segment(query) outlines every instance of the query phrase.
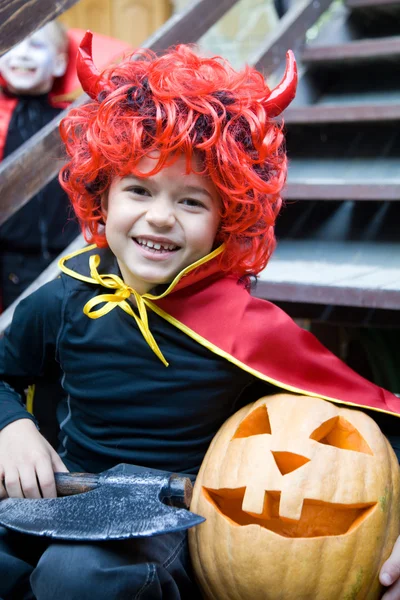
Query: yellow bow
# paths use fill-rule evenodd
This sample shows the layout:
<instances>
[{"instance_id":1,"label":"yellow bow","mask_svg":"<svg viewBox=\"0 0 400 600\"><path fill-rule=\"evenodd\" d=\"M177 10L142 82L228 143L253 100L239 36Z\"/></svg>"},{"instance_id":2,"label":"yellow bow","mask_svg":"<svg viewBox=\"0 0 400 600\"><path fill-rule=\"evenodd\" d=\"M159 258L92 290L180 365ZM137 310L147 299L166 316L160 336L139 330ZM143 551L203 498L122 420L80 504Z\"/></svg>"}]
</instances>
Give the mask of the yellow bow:
<instances>
[{"instance_id":1,"label":"yellow bow","mask_svg":"<svg viewBox=\"0 0 400 600\"><path fill-rule=\"evenodd\" d=\"M107 288L115 290L114 293L100 295L93 298L86 303L83 309L84 314L93 319L99 318L106 314L118 306L134 318L145 340L153 351L166 367L168 363L161 352L149 328L146 306L146 300L132 288L125 284L119 276L112 274L99 275L97 268L100 263L100 255L91 255L89 259L90 271L91 276L98 284ZM139 314L138 317L127 300L132 294L134 296ZM104 306L96 310L92 310L96 305L104 303Z\"/></svg>"}]
</instances>

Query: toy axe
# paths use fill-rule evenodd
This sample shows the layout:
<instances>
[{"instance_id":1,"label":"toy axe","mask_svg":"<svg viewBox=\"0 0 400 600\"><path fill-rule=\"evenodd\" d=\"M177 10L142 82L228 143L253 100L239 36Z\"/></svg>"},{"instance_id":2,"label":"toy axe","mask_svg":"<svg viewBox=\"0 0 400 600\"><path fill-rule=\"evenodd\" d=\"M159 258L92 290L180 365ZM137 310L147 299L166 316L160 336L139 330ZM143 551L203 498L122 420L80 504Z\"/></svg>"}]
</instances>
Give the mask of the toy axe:
<instances>
[{"instance_id":1,"label":"toy axe","mask_svg":"<svg viewBox=\"0 0 400 600\"><path fill-rule=\"evenodd\" d=\"M10 498L0 502L0 524L14 531L57 539L76 541L100 541L144 537L184 530L203 522L204 518L188 511L192 494L192 484L190 478L162 471L125 464L121 464L98 475L82 473L75 474L63 473L55 473L57 491L60 497L51 499L26 499Z\"/></svg>"}]
</instances>

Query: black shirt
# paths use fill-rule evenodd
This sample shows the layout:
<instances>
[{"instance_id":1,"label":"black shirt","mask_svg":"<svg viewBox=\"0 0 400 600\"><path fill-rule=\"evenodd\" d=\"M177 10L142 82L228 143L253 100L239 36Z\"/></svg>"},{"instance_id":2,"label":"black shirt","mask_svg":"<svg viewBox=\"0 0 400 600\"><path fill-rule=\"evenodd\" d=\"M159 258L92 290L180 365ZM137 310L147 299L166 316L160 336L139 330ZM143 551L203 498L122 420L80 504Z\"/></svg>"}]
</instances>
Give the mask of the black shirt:
<instances>
[{"instance_id":1,"label":"black shirt","mask_svg":"<svg viewBox=\"0 0 400 600\"><path fill-rule=\"evenodd\" d=\"M83 307L90 299L104 292L104 287L79 281L63 273L58 279L44 286L18 305L12 324L0 342L0 429L20 418L29 417L17 392L37 380L61 376L67 399L58 407L58 418L61 430L60 455L71 470L99 472L122 462L178 472L196 473L212 438L227 418L243 406L265 395L283 391L260 380L204 347L149 309L148 314L150 330L169 365L165 367L146 342L133 317L117 306L99 319L91 319L83 313ZM397 418L366 410L377 421L394 446L398 447ZM102 272L117 272L116 261L108 250L97 251L101 254ZM85 254L72 259L87 269L88 258ZM75 270L82 274L80 266Z\"/></svg>"},{"instance_id":2,"label":"black shirt","mask_svg":"<svg viewBox=\"0 0 400 600\"><path fill-rule=\"evenodd\" d=\"M241 392L254 380L253 376L203 347L157 315L148 311L150 329L169 365L165 367L150 348L140 332L134 319L118 307L99 319L89 319L82 311L84 304L105 289L63 276L44 286L18 305L12 325L0 345L0 378L7 383L0 383L0 428L27 414L12 388L34 382L38 376L46 377L58 367L62 374L62 383L68 399L59 407L58 414L61 431L61 456L70 468L93 472L98 472L122 462L179 472L196 473L212 438L225 420L239 408L251 401Z\"/></svg>"},{"instance_id":3,"label":"black shirt","mask_svg":"<svg viewBox=\"0 0 400 600\"><path fill-rule=\"evenodd\" d=\"M18 251L25 253L34 253L38 254L59 253L79 234L79 227L67 196L58 183L58 179L54 178L27 203L6 221L0 228L0 252ZM14 110L8 127L4 150L4 158L10 155L60 113L61 109L51 106L48 101L48 95L30 96L18 96L18 102Z\"/></svg>"}]
</instances>

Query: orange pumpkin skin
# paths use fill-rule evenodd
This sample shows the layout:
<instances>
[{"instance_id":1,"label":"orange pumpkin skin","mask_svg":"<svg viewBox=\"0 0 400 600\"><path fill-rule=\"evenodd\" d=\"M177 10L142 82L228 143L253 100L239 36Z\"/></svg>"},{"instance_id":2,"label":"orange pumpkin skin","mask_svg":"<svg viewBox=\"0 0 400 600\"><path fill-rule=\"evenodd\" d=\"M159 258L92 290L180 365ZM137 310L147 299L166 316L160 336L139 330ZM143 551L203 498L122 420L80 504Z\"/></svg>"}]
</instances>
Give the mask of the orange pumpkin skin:
<instances>
[{"instance_id":1,"label":"orange pumpkin skin","mask_svg":"<svg viewBox=\"0 0 400 600\"><path fill-rule=\"evenodd\" d=\"M374 421L364 413L351 409L344 409L324 400L303 396L281 394L263 398L237 412L221 428L210 445L195 484L190 510L205 516L206 522L189 531L190 552L196 575L206 598L220 600L369 600L381 597L382 589L377 578L380 568L389 555L400 530L400 494L398 461L390 445Z\"/></svg>"}]
</instances>

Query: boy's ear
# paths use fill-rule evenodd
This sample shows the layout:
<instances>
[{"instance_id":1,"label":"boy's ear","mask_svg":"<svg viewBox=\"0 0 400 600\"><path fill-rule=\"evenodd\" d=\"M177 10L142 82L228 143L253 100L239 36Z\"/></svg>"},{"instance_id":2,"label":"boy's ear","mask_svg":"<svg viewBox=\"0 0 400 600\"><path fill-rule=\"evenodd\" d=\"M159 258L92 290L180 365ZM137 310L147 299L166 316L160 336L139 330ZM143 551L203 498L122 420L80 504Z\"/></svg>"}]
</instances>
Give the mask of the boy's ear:
<instances>
[{"instance_id":1,"label":"boy's ear","mask_svg":"<svg viewBox=\"0 0 400 600\"><path fill-rule=\"evenodd\" d=\"M53 76L56 77L60 77L64 75L67 69L68 61L68 56L67 54L62 52L63 53L58 53L55 58L53 68Z\"/></svg>"}]
</instances>

